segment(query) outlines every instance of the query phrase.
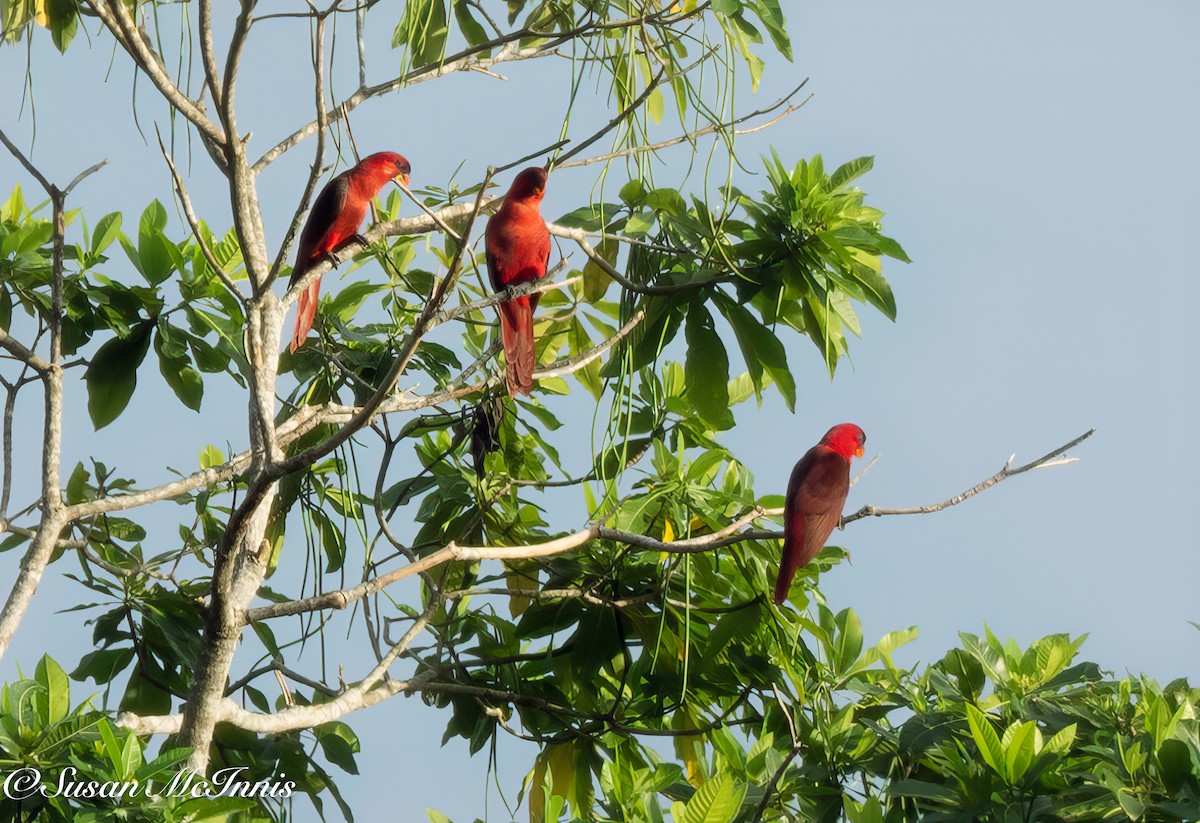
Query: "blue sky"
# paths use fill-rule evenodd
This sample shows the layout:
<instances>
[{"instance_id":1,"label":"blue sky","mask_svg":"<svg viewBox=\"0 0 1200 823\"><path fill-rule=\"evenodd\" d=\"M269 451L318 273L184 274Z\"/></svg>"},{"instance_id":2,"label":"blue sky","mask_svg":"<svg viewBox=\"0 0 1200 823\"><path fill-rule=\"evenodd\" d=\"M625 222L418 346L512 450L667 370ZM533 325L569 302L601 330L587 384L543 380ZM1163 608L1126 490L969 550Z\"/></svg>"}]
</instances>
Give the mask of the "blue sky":
<instances>
[{"instance_id":1,"label":"blue sky","mask_svg":"<svg viewBox=\"0 0 1200 823\"><path fill-rule=\"evenodd\" d=\"M855 607L868 638L916 624L922 635L900 658L903 663L933 662L965 630L1028 641L1052 632L1090 633L1083 655L1116 672L1143 671L1161 680L1200 676L1200 634L1193 627L1200 556L1189 514L1197 491L1197 266L1190 248L1200 170L1196 149L1199 8L1187 3L813 3L788 4L796 60L770 59L758 98L742 97L746 109L770 102L807 76L813 100L777 127L738 143L750 171L772 144L788 162L820 152L830 164L872 153L877 164L860 183L914 263L885 267L900 306L897 324L863 311L863 334L831 383L810 343L788 337L788 354L800 388L795 416L772 394L760 409L744 406L726 440L755 474L759 493L782 490L793 463L832 423L851 420L863 426L878 463L852 492L847 507L927 504L957 493L997 470L1013 451L1023 463L1096 426L1074 465L1016 478L955 509L929 516L860 521L834 537L854 558L820 581L831 608ZM509 84L474 75L426 84L362 108L354 127L361 148L401 150L413 162L415 184L442 184L464 158L473 170L552 143L567 82L536 65L507 69ZM81 186L73 202L95 220L106 211L125 210L128 228L152 197L170 202L169 181L156 146L143 145L130 117L131 79L119 59L105 83L111 43L102 36L59 59L42 36L32 54L37 105L35 160L58 182L105 156L111 166ZM375 809L438 807L459 821L484 815L485 762L467 758L463 740L438 747L446 718L415 700L391 700L349 720L363 737L362 775L342 785L363 820ZM163 479L167 465L187 470L204 443L244 443L244 404L212 387L202 414L157 412L168 395L151 368L123 420L95 434L76 393L66 444L69 465L87 453L118 457L130 476ZM239 101L259 153L301 118L310 104L303 30L279 25L279 37L251 39ZM27 672L44 649L72 661L87 650L91 634L71 615L52 614L84 595L54 567L0 672L9 679L19 661ZM265 172L260 184L271 237L280 235L302 184L307 147ZM200 212L223 225L228 202L197 146L190 184ZM556 175L543 212L555 217L586 197L591 176ZM0 127L27 147L33 122L10 81L0 105ZM533 750L503 742L501 782L511 800ZM504 107L533 88L539 91L524 129L509 128ZM0 191L33 184L6 154L0 157ZM164 111L143 81L137 91L143 130ZM0 75L13 79L25 70L25 53L0 49ZM658 173L678 175L689 156L677 151ZM18 557L0 555L0 581L11 579ZM382 77L391 58L383 44L373 50ZM38 453L21 449L18 465L34 470ZM562 522L579 523L583 504L575 500ZM765 185L742 176L744 190ZM598 106L581 117L607 118ZM38 408L31 392L23 411Z\"/></svg>"}]
</instances>

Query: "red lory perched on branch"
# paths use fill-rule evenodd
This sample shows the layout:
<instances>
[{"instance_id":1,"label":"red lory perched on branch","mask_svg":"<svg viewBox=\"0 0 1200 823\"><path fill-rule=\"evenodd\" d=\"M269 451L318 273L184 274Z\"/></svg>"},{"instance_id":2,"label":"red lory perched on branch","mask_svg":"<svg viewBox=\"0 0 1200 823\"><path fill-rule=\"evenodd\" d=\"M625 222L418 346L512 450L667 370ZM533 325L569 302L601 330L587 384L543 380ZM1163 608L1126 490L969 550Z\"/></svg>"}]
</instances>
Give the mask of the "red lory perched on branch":
<instances>
[{"instance_id":1,"label":"red lory perched on branch","mask_svg":"<svg viewBox=\"0 0 1200 823\"><path fill-rule=\"evenodd\" d=\"M774 592L774 603L781 605L789 594L791 583L797 571L815 557L840 521L850 485L850 467L852 457L863 457L866 436L857 425L845 423L832 427L816 446L807 451L793 469L788 487L785 505L783 553Z\"/></svg>"},{"instance_id":2,"label":"red lory perched on branch","mask_svg":"<svg viewBox=\"0 0 1200 823\"><path fill-rule=\"evenodd\" d=\"M358 232L371 201L389 181L395 179L408 186L411 170L409 162L401 155L390 152L381 152L364 157L357 165L333 178L322 190L315 200L300 236L296 261L289 284L294 285L314 265L322 259L330 257L350 242L363 240ZM298 299L296 324L290 348L293 353L303 344L315 320L319 298L320 280L318 276Z\"/></svg>"},{"instance_id":3,"label":"red lory perched on branch","mask_svg":"<svg viewBox=\"0 0 1200 823\"><path fill-rule=\"evenodd\" d=\"M544 195L547 173L543 168L532 167L521 171L514 180L499 210L488 222L485 233L486 258L492 286L498 291L516 285L540 279L546 275L551 246L550 235L539 208ZM536 293L517 297L499 304L502 338L507 364L506 382L509 396L519 393L530 394L536 355L533 322L533 313L541 295Z\"/></svg>"}]
</instances>

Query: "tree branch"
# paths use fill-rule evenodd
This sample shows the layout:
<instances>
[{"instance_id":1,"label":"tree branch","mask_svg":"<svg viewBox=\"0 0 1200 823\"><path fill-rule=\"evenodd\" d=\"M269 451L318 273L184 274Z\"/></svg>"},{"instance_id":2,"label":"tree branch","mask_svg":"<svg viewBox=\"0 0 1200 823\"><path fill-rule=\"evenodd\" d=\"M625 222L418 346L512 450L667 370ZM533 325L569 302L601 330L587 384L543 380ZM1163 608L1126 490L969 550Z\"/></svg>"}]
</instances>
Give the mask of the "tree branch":
<instances>
[{"instance_id":1,"label":"tree branch","mask_svg":"<svg viewBox=\"0 0 1200 823\"><path fill-rule=\"evenodd\" d=\"M213 146L221 146L225 141L225 135L204 113L200 107L180 91L168 75L158 57L145 43L123 0L85 0L105 26L172 107L196 127L202 137Z\"/></svg>"},{"instance_id":2,"label":"tree branch","mask_svg":"<svg viewBox=\"0 0 1200 823\"><path fill-rule=\"evenodd\" d=\"M843 526L867 516L874 517L934 513L958 504L988 489L1007 478L1033 470L1056 467L1075 462L1078 458L1055 459L1093 435L1096 430L1091 429L1066 444L1027 464L1016 468L1010 467L1016 455L1011 456L1002 469L992 476L951 498L934 504L907 508L883 508L868 504L842 520Z\"/></svg>"},{"instance_id":3,"label":"tree branch","mask_svg":"<svg viewBox=\"0 0 1200 823\"><path fill-rule=\"evenodd\" d=\"M300 600L290 601L247 610L246 621L251 622L328 609L343 609L357 600L375 593L398 581L451 561L514 560L553 556L582 546L596 538L623 544L644 551L681 554L709 551L749 540L770 540L783 538L783 532L752 529L743 531L744 527L761 518L783 516L784 508L769 509L758 506L737 518L719 531L693 538L663 541L638 533L609 528L598 522L576 532L541 543L507 547L495 546L467 547L452 541L442 548L414 562L355 586ZM966 500L1008 477L1036 469L1064 465L1076 459L1053 460L1091 436L1093 429L1061 447L1026 465L1013 469L1007 465L1002 471L949 501L912 509L884 509L868 506L842 520L845 525L863 517L934 512Z\"/></svg>"},{"instance_id":4,"label":"tree branch","mask_svg":"<svg viewBox=\"0 0 1200 823\"><path fill-rule=\"evenodd\" d=\"M581 36L654 24L669 26L697 16L707 10L710 4L705 2L690 10L673 14L669 8L651 14L614 21L593 21L564 32L544 32L526 28L501 35L375 86L362 86L334 108L333 123L365 101L406 87L464 70L486 69L501 63L521 61L555 54L558 47ZM305 125L273 147L254 163L253 169L257 174L280 156L317 131L318 124L314 121ZM546 39L545 44L521 49L516 45L519 40ZM492 58L479 55L499 49Z\"/></svg>"},{"instance_id":5,"label":"tree branch","mask_svg":"<svg viewBox=\"0 0 1200 823\"><path fill-rule=\"evenodd\" d=\"M768 106L722 123L718 123L657 143L630 147L605 154L556 164L556 168L575 168L649 152L654 152L686 142L690 143L701 137L735 127L740 124L773 112L786 105L785 110L767 122L748 129L734 130L735 135L754 133L770 127L801 108L811 99L811 95L796 105L786 104L809 82L807 78L788 94Z\"/></svg>"},{"instance_id":6,"label":"tree branch","mask_svg":"<svg viewBox=\"0 0 1200 823\"><path fill-rule=\"evenodd\" d=\"M307 181L296 210L290 223L271 269L270 278L275 278L285 262L301 225L302 218L307 211L321 175L328 119L325 101L324 44L325 15L318 15L313 43L314 94L317 117L317 145Z\"/></svg>"},{"instance_id":7,"label":"tree branch","mask_svg":"<svg viewBox=\"0 0 1200 823\"><path fill-rule=\"evenodd\" d=\"M430 677L419 676L406 681L389 681L381 683L389 668L423 630L441 605L441 599L435 598L425 611L362 681L325 703L308 706L298 706L267 714L247 711L228 698L222 700L217 707L216 723L229 723L243 729L262 734L270 734L309 728L337 720L353 711L369 707L395 695L411 689ZM176 733L181 729L183 714L143 717L130 713L121 713L116 724L139 735Z\"/></svg>"},{"instance_id":8,"label":"tree branch","mask_svg":"<svg viewBox=\"0 0 1200 823\"><path fill-rule=\"evenodd\" d=\"M187 221L197 242L209 264L225 286L243 305L247 304L247 299L221 265L200 230L199 221L196 216L185 185L172 159L165 146L156 123L155 130L161 152L168 165Z\"/></svg>"},{"instance_id":9,"label":"tree branch","mask_svg":"<svg viewBox=\"0 0 1200 823\"><path fill-rule=\"evenodd\" d=\"M52 224L53 238L52 255L51 308L48 319L50 338L49 358L41 372L44 392L43 443L41 477L42 518L38 530L21 562L21 567L0 615L0 659L4 654L40 583L67 520L61 493L62 432L63 408L62 325L64 314L64 296L65 201L68 191L105 164L100 162L76 176L63 191L51 184L1 132L3 143L43 187L51 199L53 208Z\"/></svg>"}]
</instances>

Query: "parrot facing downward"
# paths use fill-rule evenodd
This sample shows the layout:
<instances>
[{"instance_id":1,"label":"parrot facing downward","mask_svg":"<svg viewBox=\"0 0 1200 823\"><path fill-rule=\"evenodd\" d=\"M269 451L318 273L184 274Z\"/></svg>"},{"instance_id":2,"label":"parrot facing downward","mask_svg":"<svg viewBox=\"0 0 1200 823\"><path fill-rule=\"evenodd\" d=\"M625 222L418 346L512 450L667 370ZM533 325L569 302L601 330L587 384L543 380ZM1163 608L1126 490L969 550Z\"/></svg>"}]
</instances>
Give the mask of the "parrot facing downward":
<instances>
[{"instance_id":1,"label":"parrot facing downward","mask_svg":"<svg viewBox=\"0 0 1200 823\"><path fill-rule=\"evenodd\" d=\"M540 279L546 275L551 246L550 234L540 214L540 203L544 195L547 173L542 168L532 167L521 171L514 180L499 210L488 222L485 233L485 245L488 270L494 289L500 291L508 287ZM536 354L532 315L541 295L536 293L513 298L499 304L502 338L507 364L506 382L509 396L519 393L530 394Z\"/></svg>"},{"instance_id":2,"label":"parrot facing downward","mask_svg":"<svg viewBox=\"0 0 1200 823\"><path fill-rule=\"evenodd\" d=\"M371 201L390 180L397 179L407 186L411 170L409 162L401 155L390 152L381 152L364 157L357 165L333 178L322 190L315 200L300 236L296 260L289 283L293 286L314 265L356 239L361 240L358 231ZM298 299L296 324L290 348L293 353L303 344L315 320L321 280L318 276Z\"/></svg>"},{"instance_id":3,"label":"parrot facing downward","mask_svg":"<svg viewBox=\"0 0 1200 823\"><path fill-rule=\"evenodd\" d=\"M787 598L793 578L798 570L812 560L841 521L842 510L850 488L850 466L852 457L862 457L866 438L861 428L854 424L844 423L831 428L816 446L807 451L793 469L788 487L785 505L783 553L774 592L774 602L779 606Z\"/></svg>"}]
</instances>

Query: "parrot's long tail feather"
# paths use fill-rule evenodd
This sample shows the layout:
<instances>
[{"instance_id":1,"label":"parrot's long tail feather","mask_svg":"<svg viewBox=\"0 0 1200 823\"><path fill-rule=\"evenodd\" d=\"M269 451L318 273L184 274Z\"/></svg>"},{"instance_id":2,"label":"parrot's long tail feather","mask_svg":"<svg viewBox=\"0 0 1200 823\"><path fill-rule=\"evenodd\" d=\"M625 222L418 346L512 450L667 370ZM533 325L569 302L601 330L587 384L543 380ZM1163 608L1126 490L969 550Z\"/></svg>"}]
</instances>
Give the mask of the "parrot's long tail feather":
<instances>
[{"instance_id":1,"label":"parrot's long tail feather","mask_svg":"<svg viewBox=\"0 0 1200 823\"><path fill-rule=\"evenodd\" d=\"M799 546L789 546L786 538L774 591L774 601L776 605L782 605L789 595L792 581L798 569L801 551Z\"/></svg>"},{"instance_id":2,"label":"parrot's long tail feather","mask_svg":"<svg viewBox=\"0 0 1200 823\"><path fill-rule=\"evenodd\" d=\"M320 283L319 277L306 288L297 301L297 312L296 323L290 347L292 353L302 346L315 321L319 301Z\"/></svg>"},{"instance_id":3,"label":"parrot's long tail feather","mask_svg":"<svg viewBox=\"0 0 1200 823\"><path fill-rule=\"evenodd\" d=\"M522 296L500 304L502 339L507 361L507 386L509 395L513 396L517 393L530 394L536 354L533 326L533 310L528 296Z\"/></svg>"}]
</instances>

